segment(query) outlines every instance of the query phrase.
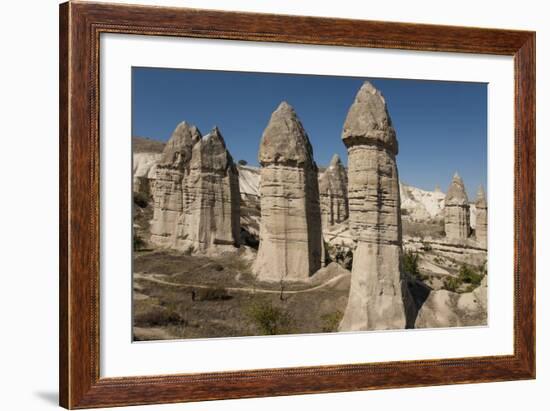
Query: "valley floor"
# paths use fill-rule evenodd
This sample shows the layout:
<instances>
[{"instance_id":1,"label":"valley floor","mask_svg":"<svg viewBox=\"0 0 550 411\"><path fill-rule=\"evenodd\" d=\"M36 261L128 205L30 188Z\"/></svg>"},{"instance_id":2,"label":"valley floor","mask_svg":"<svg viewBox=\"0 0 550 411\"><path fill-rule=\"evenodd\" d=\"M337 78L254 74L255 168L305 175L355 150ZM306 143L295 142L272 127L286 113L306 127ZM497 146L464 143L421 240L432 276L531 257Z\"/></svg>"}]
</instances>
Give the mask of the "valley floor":
<instances>
[{"instance_id":1,"label":"valley floor","mask_svg":"<svg viewBox=\"0 0 550 411\"><path fill-rule=\"evenodd\" d=\"M135 340L150 340L194 338L229 337L274 334L297 334L331 332L336 331L347 302L351 273L334 263L319 272L307 283L290 283L283 286L279 284L258 282L250 272L248 258L238 255L231 255L216 257L190 256L171 251L147 251L135 253L133 303Z\"/></svg>"}]
</instances>

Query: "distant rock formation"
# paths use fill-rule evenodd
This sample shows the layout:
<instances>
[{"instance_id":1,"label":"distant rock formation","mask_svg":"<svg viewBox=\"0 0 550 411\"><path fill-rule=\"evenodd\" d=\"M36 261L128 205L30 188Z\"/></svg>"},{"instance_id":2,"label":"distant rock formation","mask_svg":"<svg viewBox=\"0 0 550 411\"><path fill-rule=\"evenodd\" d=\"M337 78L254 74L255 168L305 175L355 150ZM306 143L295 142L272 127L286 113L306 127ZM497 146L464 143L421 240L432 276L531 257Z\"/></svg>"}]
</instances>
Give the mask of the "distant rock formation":
<instances>
[{"instance_id":1,"label":"distant rock formation","mask_svg":"<svg viewBox=\"0 0 550 411\"><path fill-rule=\"evenodd\" d=\"M339 223L347 219L348 217L347 178L347 172L338 155L334 154L328 168L319 175L319 186L321 213L323 229Z\"/></svg>"},{"instance_id":2,"label":"distant rock formation","mask_svg":"<svg viewBox=\"0 0 550 411\"><path fill-rule=\"evenodd\" d=\"M475 229L476 240L481 247L487 248L487 203L485 193L482 186L480 186L477 193L477 197L475 205L476 207L476 231Z\"/></svg>"},{"instance_id":3,"label":"distant rock formation","mask_svg":"<svg viewBox=\"0 0 550 411\"><path fill-rule=\"evenodd\" d=\"M230 249L239 245L240 229L240 201L238 169L226 147L225 142L217 126L193 146L191 158L188 167L189 171L183 186L183 194L184 202L183 211L177 222L174 245L175 249L206 252L211 249L222 250L226 247Z\"/></svg>"},{"instance_id":4,"label":"distant rock formation","mask_svg":"<svg viewBox=\"0 0 550 411\"><path fill-rule=\"evenodd\" d=\"M398 171L395 158L398 151L397 139L385 101L380 92L370 82L365 82L360 89L344 123L342 138L348 150L348 169L349 223L352 235L357 242L353 263L350 293L347 306L339 329L343 331L389 329L403 329L408 324L405 310L412 302L401 268L402 248L402 236Z\"/></svg>"},{"instance_id":5,"label":"distant rock formation","mask_svg":"<svg viewBox=\"0 0 550 411\"><path fill-rule=\"evenodd\" d=\"M446 237L451 240L463 240L467 239L470 233L470 210L469 203L462 178L456 173L455 173L446 195L445 200L445 229Z\"/></svg>"},{"instance_id":6,"label":"distant rock formation","mask_svg":"<svg viewBox=\"0 0 550 411\"><path fill-rule=\"evenodd\" d=\"M258 157L261 167L260 198L261 202L260 243L257 257L253 267L258 279L268 281L305 281L324 264L324 251L322 235L317 172L317 167L313 159L313 150L307 135L293 108L283 101L273 113L262 137Z\"/></svg>"},{"instance_id":7,"label":"distant rock formation","mask_svg":"<svg viewBox=\"0 0 550 411\"><path fill-rule=\"evenodd\" d=\"M176 128L163 150L160 161L156 168L153 195L154 205L153 218L151 222L151 241L157 245L168 246L173 242L172 238L175 233L177 220L183 211L183 179L189 171L189 164L193 147L201 138L201 134L195 126L182 122Z\"/></svg>"},{"instance_id":8,"label":"distant rock formation","mask_svg":"<svg viewBox=\"0 0 550 411\"><path fill-rule=\"evenodd\" d=\"M406 184L401 181L400 186L401 212L403 217L413 221L431 221L443 219L444 202L445 194L441 193L441 191L427 191Z\"/></svg>"}]
</instances>

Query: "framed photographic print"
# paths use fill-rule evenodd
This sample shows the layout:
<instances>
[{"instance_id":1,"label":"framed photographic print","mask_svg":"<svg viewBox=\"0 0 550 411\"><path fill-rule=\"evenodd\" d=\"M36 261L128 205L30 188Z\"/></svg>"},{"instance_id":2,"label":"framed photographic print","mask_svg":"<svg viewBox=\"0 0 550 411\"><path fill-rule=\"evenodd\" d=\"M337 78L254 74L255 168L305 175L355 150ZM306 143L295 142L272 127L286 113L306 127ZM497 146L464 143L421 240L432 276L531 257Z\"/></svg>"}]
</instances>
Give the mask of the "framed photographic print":
<instances>
[{"instance_id":1,"label":"framed photographic print","mask_svg":"<svg viewBox=\"0 0 550 411\"><path fill-rule=\"evenodd\" d=\"M71 2L60 5L60 404L68 409L527 379L535 377L535 41L534 32L139 6Z\"/></svg>"}]
</instances>

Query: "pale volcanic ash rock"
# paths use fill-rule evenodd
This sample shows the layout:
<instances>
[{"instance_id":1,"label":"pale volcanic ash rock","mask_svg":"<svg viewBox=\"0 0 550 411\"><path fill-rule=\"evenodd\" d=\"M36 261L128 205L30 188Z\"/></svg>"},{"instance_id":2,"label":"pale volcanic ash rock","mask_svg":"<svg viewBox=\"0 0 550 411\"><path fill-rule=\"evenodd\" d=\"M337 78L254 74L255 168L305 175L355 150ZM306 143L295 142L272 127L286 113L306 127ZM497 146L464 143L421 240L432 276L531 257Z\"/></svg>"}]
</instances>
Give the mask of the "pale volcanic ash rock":
<instances>
[{"instance_id":1,"label":"pale volcanic ash rock","mask_svg":"<svg viewBox=\"0 0 550 411\"><path fill-rule=\"evenodd\" d=\"M155 175L155 182L153 192L154 209L151 224L151 241L157 245L170 246L176 227L176 221L183 211L183 181L187 173L193 147L201 138L200 130L186 122L182 122L176 128L163 150L160 161L156 168Z\"/></svg>"},{"instance_id":2,"label":"pale volcanic ash rock","mask_svg":"<svg viewBox=\"0 0 550 411\"><path fill-rule=\"evenodd\" d=\"M261 202L260 243L257 257L253 269L259 279L266 281L304 281L324 265L324 251L322 234L317 171L317 167L313 159L313 150L307 135L293 108L283 101L273 113L263 134L258 156L261 167L260 197Z\"/></svg>"},{"instance_id":3,"label":"pale volcanic ash rock","mask_svg":"<svg viewBox=\"0 0 550 411\"><path fill-rule=\"evenodd\" d=\"M214 128L211 132L197 142L193 147L187 175L183 187L183 198L184 202L182 214L178 219L174 244L175 248L184 251L197 251L201 252L218 251L229 251L239 246L240 228L240 205L239 178L237 168L231 156L226 147L225 142L218 128Z\"/></svg>"},{"instance_id":4,"label":"pale volcanic ash rock","mask_svg":"<svg viewBox=\"0 0 550 411\"><path fill-rule=\"evenodd\" d=\"M349 223L352 236L358 243L354 254L350 292L348 302L340 327L340 331L392 329L404 329L407 324L406 307L412 307L412 301L401 270L402 246L402 236L399 182L396 160L398 145L395 133L384 97L371 83L365 82L359 91L345 121L342 138L348 150L348 175Z\"/></svg>"},{"instance_id":5,"label":"pale volcanic ash rock","mask_svg":"<svg viewBox=\"0 0 550 411\"><path fill-rule=\"evenodd\" d=\"M326 170L319 175L319 187L321 212L323 229L327 229L334 224L338 224L344 221L348 218L347 178L347 172L338 155L334 154L329 166Z\"/></svg>"},{"instance_id":6,"label":"pale volcanic ash rock","mask_svg":"<svg viewBox=\"0 0 550 411\"><path fill-rule=\"evenodd\" d=\"M477 198L475 203L476 209L476 225L475 232L476 240L481 247L487 248L487 203L485 193L482 186L480 186L477 193Z\"/></svg>"},{"instance_id":7,"label":"pale volcanic ash rock","mask_svg":"<svg viewBox=\"0 0 550 411\"><path fill-rule=\"evenodd\" d=\"M445 200L445 231L447 239L452 240L466 240L470 233L470 208L468 199L462 178L456 173L455 173L446 195Z\"/></svg>"}]
</instances>

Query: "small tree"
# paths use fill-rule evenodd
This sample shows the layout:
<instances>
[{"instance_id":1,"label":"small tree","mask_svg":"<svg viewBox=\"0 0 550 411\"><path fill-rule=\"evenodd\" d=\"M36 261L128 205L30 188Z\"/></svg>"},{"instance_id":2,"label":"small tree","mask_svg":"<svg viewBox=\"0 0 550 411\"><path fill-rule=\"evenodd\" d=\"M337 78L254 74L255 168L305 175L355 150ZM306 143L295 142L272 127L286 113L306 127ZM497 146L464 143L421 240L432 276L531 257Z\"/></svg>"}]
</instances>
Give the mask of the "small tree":
<instances>
[{"instance_id":1,"label":"small tree","mask_svg":"<svg viewBox=\"0 0 550 411\"><path fill-rule=\"evenodd\" d=\"M261 334L268 335L287 334L291 332L294 321L292 314L283 310L282 308L276 307L269 301L261 300L250 305L247 311L247 315L251 318L254 323L260 330Z\"/></svg>"},{"instance_id":2,"label":"small tree","mask_svg":"<svg viewBox=\"0 0 550 411\"><path fill-rule=\"evenodd\" d=\"M321 318L323 322L322 331L325 332L336 332L343 317L343 313L338 310L333 312L322 315Z\"/></svg>"},{"instance_id":3,"label":"small tree","mask_svg":"<svg viewBox=\"0 0 550 411\"><path fill-rule=\"evenodd\" d=\"M415 278L422 279L422 276L420 272L418 267L419 257L418 253L408 250L403 254L403 265L404 271L408 273Z\"/></svg>"}]
</instances>

